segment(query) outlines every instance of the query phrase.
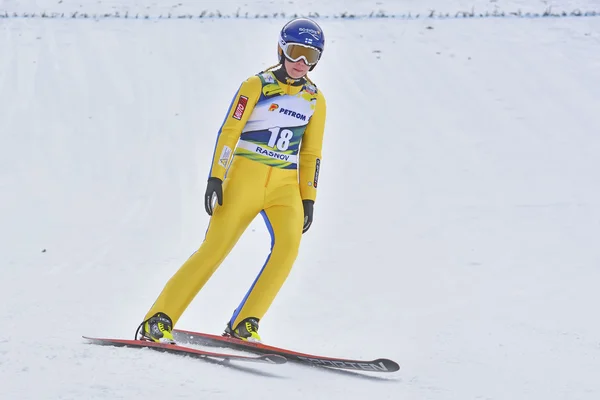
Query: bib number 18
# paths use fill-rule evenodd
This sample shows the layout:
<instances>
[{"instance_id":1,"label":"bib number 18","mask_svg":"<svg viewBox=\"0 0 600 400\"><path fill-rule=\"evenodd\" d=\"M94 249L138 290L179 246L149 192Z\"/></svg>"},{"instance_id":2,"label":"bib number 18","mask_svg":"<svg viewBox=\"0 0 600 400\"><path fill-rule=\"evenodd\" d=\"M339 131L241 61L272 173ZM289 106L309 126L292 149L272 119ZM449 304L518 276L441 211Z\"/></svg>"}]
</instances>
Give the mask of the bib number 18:
<instances>
[{"instance_id":1,"label":"bib number 18","mask_svg":"<svg viewBox=\"0 0 600 400\"><path fill-rule=\"evenodd\" d=\"M277 127L269 129L271 133L270 139L268 143L268 147L274 148L280 151L284 151L288 149L290 145L290 142L293 137L293 132L288 129L282 129Z\"/></svg>"}]
</instances>

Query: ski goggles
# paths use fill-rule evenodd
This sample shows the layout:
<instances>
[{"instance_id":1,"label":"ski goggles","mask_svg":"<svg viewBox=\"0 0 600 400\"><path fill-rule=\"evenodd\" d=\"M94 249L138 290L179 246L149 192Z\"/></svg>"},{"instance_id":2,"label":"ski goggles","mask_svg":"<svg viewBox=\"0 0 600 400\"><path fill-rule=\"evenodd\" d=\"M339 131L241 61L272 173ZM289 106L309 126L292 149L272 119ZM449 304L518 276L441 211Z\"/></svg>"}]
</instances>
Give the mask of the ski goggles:
<instances>
[{"instance_id":1,"label":"ski goggles","mask_svg":"<svg viewBox=\"0 0 600 400\"><path fill-rule=\"evenodd\" d=\"M289 60L293 62L297 62L302 59L304 60L307 65L311 66L316 64L319 60L321 54L320 50L310 46L301 44L294 43L290 43L284 44L282 41L281 48L285 57Z\"/></svg>"}]
</instances>

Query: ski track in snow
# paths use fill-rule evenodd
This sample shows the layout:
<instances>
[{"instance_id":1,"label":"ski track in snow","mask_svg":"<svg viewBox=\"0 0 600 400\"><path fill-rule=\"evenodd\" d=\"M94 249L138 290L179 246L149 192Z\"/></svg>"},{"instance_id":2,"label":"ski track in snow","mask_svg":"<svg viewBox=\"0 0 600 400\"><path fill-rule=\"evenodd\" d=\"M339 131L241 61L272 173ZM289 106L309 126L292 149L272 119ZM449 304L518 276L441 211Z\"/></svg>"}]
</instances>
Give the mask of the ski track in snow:
<instances>
[{"instance_id":1,"label":"ski track in snow","mask_svg":"<svg viewBox=\"0 0 600 400\"><path fill-rule=\"evenodd\" d=\"M215 136L233 94L243 79L273 64L280 20L171 21L167 22L0 19L0 185L1 267L0 318L6 324L0 335L0 399L237 398L250 392L265 399L348 398L408 399L591 400L599 396L600 326L593 314L598 303L600 211L600 138L600 18L527 20L323 21L328 43L324 58L312 76L328 99L328 119L314 225L304 238L295 268L260 328L266 342L312 353L359 358L390 357L401 364L399 373L377 377L333 372L291 365L269 366L236 363L232 368L145 350L99 347L86 344L80 335L132 338L138 323L173 272L201 244L208 221L202 202ZM263 263L271 243L261 218L256 219L180 321L179 328L219 333ZM37 11L83 4L66 0L59 2L3 1L0 10ZM86 11L140 8L159 11L178 5L107 1L85 4ZM348 2L348 9L405 12L423 4L408 2ZM432 8L493 7L490 2L428 2ZM541 9L545 2L498 1L497 7ZM341 11L342 3L307 2L305 10ZM284 2L247 2L261 12L282 9ZM215 8L215 1L177 6L184 11ZM590 7L593 2L561 2L550 4L567 9Z\"/></svg>"}]
</instances>

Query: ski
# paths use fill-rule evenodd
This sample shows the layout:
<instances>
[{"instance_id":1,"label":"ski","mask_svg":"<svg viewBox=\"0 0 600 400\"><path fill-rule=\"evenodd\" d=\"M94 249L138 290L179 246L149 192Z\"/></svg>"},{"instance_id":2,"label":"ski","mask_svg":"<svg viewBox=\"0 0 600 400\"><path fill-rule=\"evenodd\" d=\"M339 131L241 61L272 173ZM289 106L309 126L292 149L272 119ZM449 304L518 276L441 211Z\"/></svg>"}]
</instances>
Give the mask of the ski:
<instances>
[{"instance_id":1,"label":"ski","mask_svg":"<svg viewBox=\"0 0 600 400\"><path fill-rule=\"evenodd\" d=\"M240 361L273 364L282 364L287 362L287 359L281 355L269 354L264 353L259 356L250 356L211 352L196 349L179 345L160 343L143 340L134 340L107 338L99 338L84 336L82 337L94 344L108 346L140 348L147 348L163 352L203 359L219 359L222 361Z\"/></svg>"},{"instance_id":2,"label":"ski","mask_svg":"<svg viewBox=\"0 0 600 400\"><path fill-rule=\"evenodd\" d=\"M222 336L205 333L173 329L172 333L176 342L213 347L222 347L251 352L255 354L271 354L283 356L290 361L317 366L339 369L386 373L398 371L401 367L394 361L389 359L383 358L368 361L364 360L356 360L321 356L303 353L259 343L248 342L227 336Z\"/></svg>"}]
</instances>

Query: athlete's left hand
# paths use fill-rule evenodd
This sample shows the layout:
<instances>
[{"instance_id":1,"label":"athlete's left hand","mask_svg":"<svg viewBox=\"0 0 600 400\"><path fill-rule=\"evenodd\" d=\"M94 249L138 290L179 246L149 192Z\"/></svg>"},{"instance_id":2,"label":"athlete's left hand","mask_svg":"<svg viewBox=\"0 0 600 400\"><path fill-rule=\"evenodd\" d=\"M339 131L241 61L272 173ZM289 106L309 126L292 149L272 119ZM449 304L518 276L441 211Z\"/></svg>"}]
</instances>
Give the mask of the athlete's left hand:
<instances>
[{"instance_id":1,"label":"athlete's left hand","mask_svg":"<svg viewBox=\"0 0 600 400\"><path fill-rule=\"evenodd\" d=\"M216 204L214 204L216 197L216 203L222 206L223 202L223 197L222 180L216 177L212 177L208 179L207 186L205 194L205 208L208 215L212 216L215 208Z\"/></svg>"},{"instance_id":2,"label":"athlete's left hand","mask_svg":"<svg viewBox=\"0 0 600 400\"><path fill-rule=\"evenodd\" d=\"M314 201L312 200L303 200L304 216L304 218L303 233L307 232L311 225L313 220L313 215Z\"/></svg>"}]
</instances>

